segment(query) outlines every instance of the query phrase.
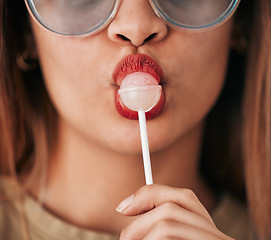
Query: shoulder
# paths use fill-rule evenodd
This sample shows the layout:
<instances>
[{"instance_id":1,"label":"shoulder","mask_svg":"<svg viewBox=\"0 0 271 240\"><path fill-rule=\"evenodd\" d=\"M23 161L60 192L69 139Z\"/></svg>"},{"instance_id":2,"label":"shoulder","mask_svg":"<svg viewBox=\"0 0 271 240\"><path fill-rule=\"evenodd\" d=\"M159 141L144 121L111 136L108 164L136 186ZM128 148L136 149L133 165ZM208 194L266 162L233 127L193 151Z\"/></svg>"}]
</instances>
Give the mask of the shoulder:
<instances>
[{"instance_id":1,"label":"shoulder","mask_svg":"<svg viewBox=\"0 0 271 240\"><path fill-rule=\"evenodd\" d=\"M0 239L7 239L12 240L23 239L23 235L20 218L21 220L21 218L16 206L16 200L10 200L11 194L15 193L16 186L12 179L7 177L0 177Z\"/></svg>"},{"instance_id":2,"label":"shoulder","mask_svg":"<svg viewBox=\"0 0 271 240\"><path fill-rule=\"evenodd\" d=\"M227 235L232 237L238 240L245 240L249 239L249 219L247 209L245 205L235 200L229 196L225 196L214 210L211 215L218 229L219 229L224 233Z\"/></svg>"},{"instance_id":3,"label":"shoulder","mask_svg":"<svg viewBox=\"0 0 271 240\"><path fill-rule=\"evenodd\" d=\"M31 239L36 240L70 239L91 240L118 240L117 236L110 235L106 233L102 233L80 228L64 221L58 218L50 212L43 208L43 206L28 195L23 196L22 200L15 198L18 188L15 182L10 178L2 178L0 175L0 240L16 240L29 239L24 237L25 235L29 235ZM6 200L8 196L9 200Z\"/></svg>"}]
</instances>

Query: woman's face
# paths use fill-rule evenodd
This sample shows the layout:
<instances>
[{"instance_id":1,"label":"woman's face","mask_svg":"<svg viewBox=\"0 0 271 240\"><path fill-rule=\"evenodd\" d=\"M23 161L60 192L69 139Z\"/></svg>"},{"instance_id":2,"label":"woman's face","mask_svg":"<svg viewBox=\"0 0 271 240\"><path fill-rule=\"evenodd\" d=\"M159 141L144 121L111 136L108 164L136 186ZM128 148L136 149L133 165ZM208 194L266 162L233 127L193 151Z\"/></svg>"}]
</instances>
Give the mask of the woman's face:
<instances>
[{"instance_id":1,"label":"woman's face","mask_svg":"<svg viewBox=\"0 0 271 240\"><path fill-rule=\"evenodd\" d=\"M165 22L156 16L147 0L129 1L123 0L115 18L106 28L92 36L70 38L57 35L46 30L36 23L32 23L40 61L47 89L54 105L58 111L61 128L91 144L114 151L133 154L141 152L138 121L128 119L120 115L115 106L116 93L119 88L114 81L112 75L118 63L124 58L133 54L144 54L149 56L157 62L164 72L163 83L163 90L165 97L164 107L162 111L156 118L147 121L150 147L152 151L162 150L185 136L196 127L200 125L218 97L224 82L231 32L232 20L228 21L217 28L211 30L199 32L180 31L167 26Z\"/></svg>"}]
</instances>

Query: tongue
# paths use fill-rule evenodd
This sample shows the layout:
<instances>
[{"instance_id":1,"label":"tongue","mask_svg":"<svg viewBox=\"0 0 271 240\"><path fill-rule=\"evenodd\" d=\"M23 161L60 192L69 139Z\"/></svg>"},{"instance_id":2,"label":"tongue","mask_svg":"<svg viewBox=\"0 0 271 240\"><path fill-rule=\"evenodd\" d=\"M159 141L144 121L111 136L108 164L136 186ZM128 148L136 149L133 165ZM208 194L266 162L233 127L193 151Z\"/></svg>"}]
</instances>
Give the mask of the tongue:
<instances>
[{"instance_id":1,"label":"tongue","mask_svg":"<svg viewBox=\"0 0 271 240\"><path fill-rule=\"evenodd\" d=\"M153 107L157 105L161 97L161 87L153 76L147 73L140 72L136 72L128 75L122 80L119 91L121 102L128 108L134 111L142 111L146 112L150 111Z\"/></svg>"},{"instance_id":2,"label":"tongue","mask_svg":"<svg viewBox=\"0 0 271 240\"><path fill-rule=\"evenodd\" d=\"M130 74L125 77L122 81L120 87L121 89L126 88L128 88L140 86L145 86L158 85L158 82L151 74L142 72L137 72Z\"/></svg>"}]
</instances>

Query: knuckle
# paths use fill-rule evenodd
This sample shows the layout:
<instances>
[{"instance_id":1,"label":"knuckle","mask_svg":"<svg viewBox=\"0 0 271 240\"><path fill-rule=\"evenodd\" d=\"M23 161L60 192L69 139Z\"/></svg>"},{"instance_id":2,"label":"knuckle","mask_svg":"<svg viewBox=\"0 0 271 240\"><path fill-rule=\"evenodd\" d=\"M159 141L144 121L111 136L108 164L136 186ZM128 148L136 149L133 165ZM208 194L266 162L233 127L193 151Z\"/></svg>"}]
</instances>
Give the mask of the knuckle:
<instances>
[{"instance_id":1,"label":"knuckle","mask_svg":"<svg viewBox=\"0 0 271 240\"><path fill-rule=\"evenodd\" d=\"M155 236L159 236L162 239L168 239L166 238L170 237L172 228L172 222L169 220L166 219L159 221L156 225L153 230L155 232Z\"/></svg>"},{"instance_id":2,"label":"knuckle","mask_svg":"<svg viewBox=\"0 0 271 240\"><path fill-rule=\"evenodd\" d=\"M137 230L133 227L130 225L129 225L123 229L120 234L119 239L120 240L141 240L142 238L142 237L139 233L138 235L138 230Z\"/></svg>"},{"instance_id":3,"label":"knuckle","mask_svg":"<svg viewBox=\"0 0 271 240\"><path fill-rule=\"evenodd\" d=\"M125 232L127 232L126 228L121 231L119 239L122 240L126 240L127 239L126 235L127 237L127 233Z\"/></svg>"},{"instance_id":4,"label":"knuckle","mask_svg":"<svg viewBox=\"0 0 271 240\"><path fill-rule=\"evenodd\" d=\"M166 219L162 219L164 220L159 221L156 226L156 228L163 232L167 232L165 231L168 230L171 225L171 224L170 220Z\"/></svg>"},{"instance_id":5,"label":"knuckle","mask_svg":"<svg viewBox=\"0 0 271 240\"><path fill-rule=\"evenodd\" d=\"M145 204L141 205L140 203L139 207L140 213L153 208L157 205L156 202L156 197L158 190L159 192L159 188L157 185L153 184L151 185L146 185L142 187L135 192L134 197L138 203L139 202L144 201ZM145 209L146 208L148 209Z\"/></svg>"},{"instance_id":6,"label":"knuckle","mask_svg":"<svg viewBox=\"0 0 271 240\"><path fill-rule=\"evenodd\" d=\"M158 227L168 226L167 224L174 219L175 214L177 210L177 208L180 208L175 203L171 202L165 202L167 203L163 203L159 208L156 213L157 223Z\"/></svg>"},{"instance_id":7,"label":"knuckle","mask_svg":"<svg viewBox=\"0 0 271 240\"><path fill-rule=\"evenodd\" d=\"M195 193L190 189L186 188L185 188L181 190L183 195L188 199L192 200L197 199L197 197Z\"/></svg>"},{"instance_id":8,"label":"knuckle","mask_svg":"<svg viewBox=\"0 0 271 240\"><path fill-rule=\"evenodd\" d=\"M129 232L128 229L129 228L125 228L121 231L119 240L135 240L135 239L131 237Z\"/></svg>"},{"instance_id":9,"label":"knuckle","mask_svg":"<svg viewBox=\"0 0 271 240\"><path fill-rule=\"evenodd\" d=\"M156 184L153 184L149 185L145 185L139 189L136 193L137 194L148 194L155 193L157 190L158 186Z\"/></svg>"},{"instance_id":10,"label":"knuckle","mask_svg":"<svg viewBox=\"0 0 271 240\"><path fill-rule=\"evenodd\" d=\"M173 214L176 210L177 206L175 203L171 202L166 202L162 204L160 208L161 208L162 215L166 216L168 215L172 215L172 212Z\"/></svg>"}]
</instances>

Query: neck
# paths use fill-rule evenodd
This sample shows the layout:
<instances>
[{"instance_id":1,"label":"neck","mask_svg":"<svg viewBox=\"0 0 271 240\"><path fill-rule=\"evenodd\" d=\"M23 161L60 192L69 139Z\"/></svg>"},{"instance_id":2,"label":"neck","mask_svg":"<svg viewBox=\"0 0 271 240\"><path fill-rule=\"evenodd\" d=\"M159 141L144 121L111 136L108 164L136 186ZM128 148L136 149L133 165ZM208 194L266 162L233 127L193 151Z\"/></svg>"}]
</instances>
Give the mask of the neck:
<instances>
[{"instance_id":1,"label":"neck","mask_svg":"<svg viewBox=\"0 0 271 240\"><path fill-rule=\"evenodd\" d=\"M68 132L64 131L60 131L57 147L49 162L48 178L44 203L47 208L63 219L73 224L86 228L115 233L119 233L123 227L127 225L131 219L127 219L119 214L115 210L116 206L125 198L133 193L139 188L145 184L142 158L141 154L137 154L129 155L107 150L96 144L83 141L67 136ZM212 196L206 187L198 172L198 163L202 130L203 126L198 126L172 145L158 152L151 153L151 157L154 183L177 187L183 187L192 189L208 209L213 205Z\"/></svg>"}]
</instances>

